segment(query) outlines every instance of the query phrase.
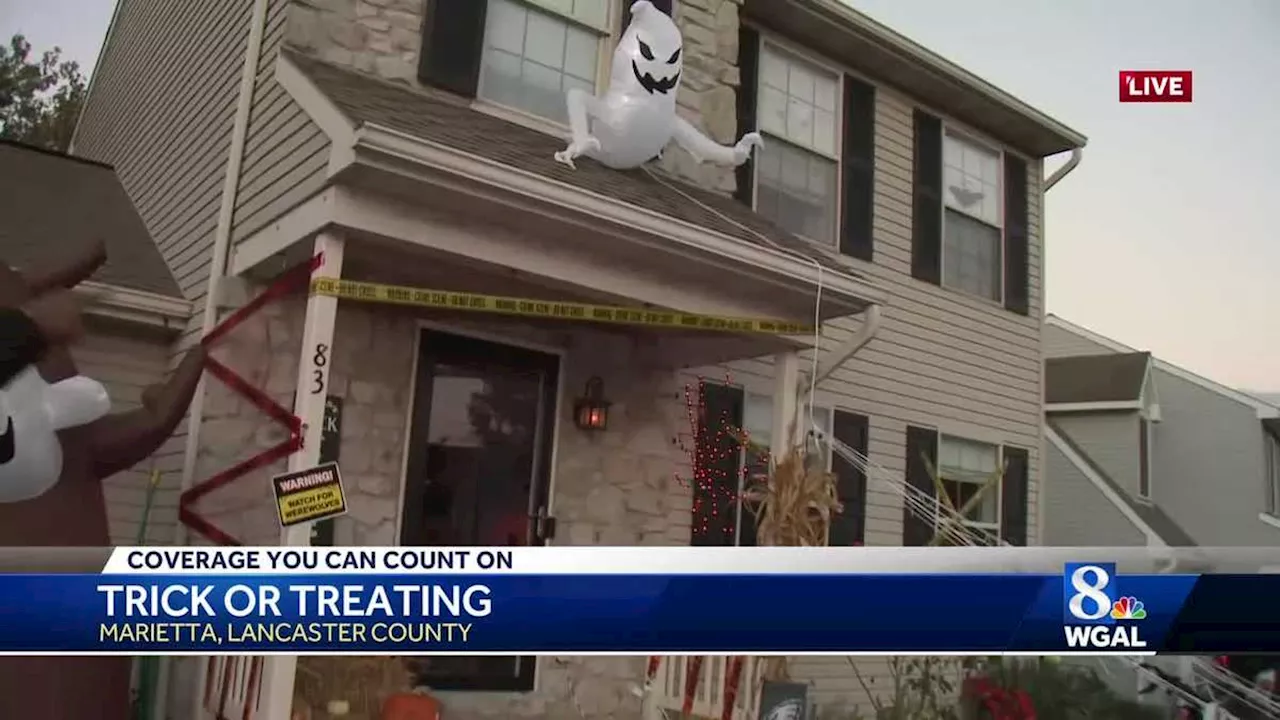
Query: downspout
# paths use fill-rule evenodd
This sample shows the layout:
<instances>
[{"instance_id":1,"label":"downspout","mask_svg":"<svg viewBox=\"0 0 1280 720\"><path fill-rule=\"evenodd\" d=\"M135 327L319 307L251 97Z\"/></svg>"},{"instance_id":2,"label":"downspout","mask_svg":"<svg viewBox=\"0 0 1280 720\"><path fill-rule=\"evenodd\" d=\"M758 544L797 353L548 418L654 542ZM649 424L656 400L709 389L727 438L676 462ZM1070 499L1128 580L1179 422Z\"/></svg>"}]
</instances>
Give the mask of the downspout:
<instances>
[{"instance_id":1,"label":"downspout","mask_svg":"<svg viewBox=\"0 0 1280 720\"><path fill-rule=\"evenodd\" d=\"M832 359L819 366L815 378L811 381L815 385L819 385L831 376L834 372L872 339L879 330L881 323L881 304L871 304L863 311L863 321L859 331L843 344L837 348Z\"/></svg>"},{"instance_id":2,"label":"downspout","mask_svg":"<svg viewBox=\"0 0 1280 720\"><path fill-rule=\"evenodd\" d=\"M243 160L257 68L260 59L269 0L255 0L243 67L229 150L227 167L221 197L201 325L202 334L209 331L217 322L223 284L229 261L233 216ZM184 460L182 490L188 489L194 482L201 414L205 394L202 387L197 393L191 405L187 445ZM188 538L187 528L179 522L175 539L175 545L185 545Z\"/></svg>"},{"instance_id":3,"label":"downspout","mask_svg":"<svg viewBox=\"0 0 1280 720\"><path fill-rule=\"evenodd\" d=\"M1083 148L1079 147L1071 149L1071 156L1067 162L1060 168L1053 173L1046 179L1042 190L1042 194L1046 194L1055 184L1061 180L1078 166L1082 158Z\"/></svg>"},{"instance_id":4,"label":"downspout","mask_svg":"<svg viewBox=\"0 0 1280 720\"><path fill-rule=\"evenodd\" d=\"M214 326L217 320L223 279L227 270L235 202L238 191L258 67L261 55L270 0L254 0L241 75L216 228L201 324L201 336ZM206 388L202 380L189 407L188 429L184 451L181 491L186 491L194 484ZM171 659L166 657L162 662L152 717L167 717L166 707L169 687ZM202 704L206 674L202 666L192 680L195 686L187 716L203 717ZM174 544L180 546L189 543L189 533L185 525L180 522L176 524Z\"/></svg>"},{"instance_id":5,"label":"downspout","mask_svg":"<svg viewBox=\"0 0 1280 720\"><path fill-rule=\"evenodd\" d=\"M1043 249L1045 241L1045 219L1046 215L1044 199L1048 191L1079 165L1082 159L1083 147L1076 147L1071 150L1071 156L1065 164L1046 178L1042 184L1038 223L1038 234L1042 249L1039 254L1040 260L1042 330L1047 298L1045 290L1045 253ZM1043 485L1045 461L1047 455L1044 401L1044 368L1046 360L1042 333L1040 360L1040 372L1039 395L1041 402L1041 423L1039 457L1039 476L1041 483L1037 497L1037 533L1039 545L1044 545L1046 504L1043 498Z\"/></svg>"}]
</instances>

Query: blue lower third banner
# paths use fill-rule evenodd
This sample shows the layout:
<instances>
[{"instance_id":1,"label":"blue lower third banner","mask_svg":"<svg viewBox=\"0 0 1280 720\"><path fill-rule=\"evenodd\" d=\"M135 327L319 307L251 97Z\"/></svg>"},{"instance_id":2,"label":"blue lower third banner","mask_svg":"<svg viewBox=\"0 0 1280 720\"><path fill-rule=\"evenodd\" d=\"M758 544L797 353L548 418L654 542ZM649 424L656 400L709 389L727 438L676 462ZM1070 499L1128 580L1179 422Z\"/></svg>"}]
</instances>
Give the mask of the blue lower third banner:
<instances>
[{"instance_id":1,"label":"blue lower third banner","mask_svg":"<svg viewBox=\"0 0 1280 720\"><path fill-rule=\"evenodd\" d=\"M583 653L650 654L701 653L1027 653L1172 652L1199 653L1280 652L1280 575L1141 575L1116 577L1099 566L1069 567L1067 574L953 575L379 575L0 575L0 653L236 654L253 652L382 654Z\"/></svg>"}]
</instances>

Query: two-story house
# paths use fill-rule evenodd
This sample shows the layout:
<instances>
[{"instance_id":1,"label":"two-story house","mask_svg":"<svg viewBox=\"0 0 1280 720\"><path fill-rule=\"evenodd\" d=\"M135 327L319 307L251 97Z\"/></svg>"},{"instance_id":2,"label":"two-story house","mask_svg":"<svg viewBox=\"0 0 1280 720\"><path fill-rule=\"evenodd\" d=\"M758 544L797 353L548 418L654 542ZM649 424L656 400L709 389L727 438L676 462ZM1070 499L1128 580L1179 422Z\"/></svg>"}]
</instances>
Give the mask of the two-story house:
<instances>
[{"instance_id":1,"label":"two-story house","mask_svg":"<svg viewBox=\"0 0 1280 720\"><path fill-rule=\"evenodd\" d=\"M1277 497L1280 479L1280 408L1050 314L1045 327L1046 378L1047 476L1045 544L1058 545L1272 546L1280 543Z\"/></svg>"},{"instance_id":2,"label":"two-story house","mask_svg":"<svg viewBox=\"0 0 1280 720\"><path fill-rule=\"evenodd\" d=\"M1268 547L1280 544L1277 496L1280 491L1280 408L1050 314L1045 324L1045 413L1046 433L1044 513L1044 545L1073 546ZM1279 708L1252 694L1252 676L1237 678L1204 659L1187 657L1158 663L1193 686L1228 687L1275 713ZM1153 682L1151 676L1121 664L1105 674L1119 692L1136 693ZM1143 696L1147 702L1172 702L1177 699L1161 692Z\"/></svg>"},{"instance_id":3,"label":"two-story house","mask_svg":"<svg viewBox=\"0 0 1280 720\"><path fill-rule=\"evenodd\" d=\"M327 424L347 484L349 509L327 532L339 544L752 544L752 523L735 499L748 458L725 425L746 428L753 444L783 451L794 412L813 386L814 421L885 471L932 495L925 457L941 468L944 486L959 505L999 466L1004 478L971 521L1014 544L1038 543L1041 531L1043 194L1078 162L1084 137L836 0L684 0L671 9L683 34L680 113L722 144L758 128L766 146L737 172L699 164L674 147L645 170L615 171L583 158L573 170L552 160L566 137L566 90L604 91L614 46L629 16L626 0L215 0L198 6L147 0L120 0L76 137L76 151L114 163L187 297L202 307L179 346L193 341L284 269L323 254L318 277L336 279L535 301L621 305L721 317L763 317L821 325L817 336L724 332L435 310L312 294L274 303L223 341L218 357L296 411L308 428L306 446L287 461L296 469L316 463ZM642 658L535 658L436 658L414 665L415 681L443 697L451 717L608 717L639 710ZM208 381L185 428L186 464L168 483L186 488L284 438L257 409ZM933 537L932 517L906 509L901 496L843 461L830 459L846 510L831 531L831 544L925 544ZM203 497L194 510L243 543L309 543L306 529L280 533L265 475L269 469ZM261 688L260 717L285 718L296 690L307 701L310 670L296 672L294 657L239 664L252 678L234 689ZM228 665L174 662L168 702L174 717L199 716ZM791 674L812 683L819 700L864 701L862 687L842 659L797 658ZM611 401L606 429L584 429L574 410L589 388ZM719 696L723 675L704 669L701 697ZM1043 158L1069 151L1072 162L1046 178ZM176 542L201 541L170 517ZM341 400L341 429L321 420ZM666 663L664 677L680 676L685 664ZM884 673L884 664L867 662L862 675Z\"/></svg>"}]
</instances>

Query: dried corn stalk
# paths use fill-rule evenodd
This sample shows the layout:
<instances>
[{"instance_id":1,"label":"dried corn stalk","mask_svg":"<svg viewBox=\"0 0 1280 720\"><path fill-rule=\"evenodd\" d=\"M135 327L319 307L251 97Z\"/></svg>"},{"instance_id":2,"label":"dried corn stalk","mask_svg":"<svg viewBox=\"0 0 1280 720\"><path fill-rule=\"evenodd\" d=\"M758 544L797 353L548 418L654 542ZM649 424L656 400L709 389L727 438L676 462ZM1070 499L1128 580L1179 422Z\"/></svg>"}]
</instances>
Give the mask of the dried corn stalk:
<instances>
[{"instance_id":1,"label":"dried corn stalk","mask_svg":"<svg viewBox=\"0 0 1280 720\"><path fill-rule=\"evenodd\" d=\"M348 701L355 717L377 718L382 702L391 694L406 691L412 687L413 679L401 657L356 657L316 656L299 658L297 686L295 692L295 709L307 708L312 711L325 708L331 700Z\"/></svg>"},{"instance_id":2,"label":"dried corn stalk","mask_svg":"<svg viewBox=\"0 0 1280 720\"><path fill-rule=\"evenodd\" d=\"M815 463L805 447L794 445L783 456L772 463L768 476L750 486L744 499L756 518L758 544L764 546L814 547L827 545L832 515L844 509L838 499L835 475L824 469L825 463ZM786 680L789 676L786 657L756 658L761 668L760 679Z\"/></svg>"}]
</instances>

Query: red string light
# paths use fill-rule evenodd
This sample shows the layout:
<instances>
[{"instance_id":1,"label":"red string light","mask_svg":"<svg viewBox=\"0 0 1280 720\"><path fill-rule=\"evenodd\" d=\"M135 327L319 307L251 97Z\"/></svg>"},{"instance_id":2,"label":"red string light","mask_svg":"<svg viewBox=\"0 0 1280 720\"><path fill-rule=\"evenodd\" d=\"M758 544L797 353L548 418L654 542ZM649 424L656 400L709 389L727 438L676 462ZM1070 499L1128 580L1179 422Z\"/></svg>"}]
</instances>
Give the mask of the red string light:
<instances>
[{"instance_id":1,"label":"red string light","mask_svg":"<svg viewBox=\"0 0 1280 720\"><path fill-rule=\"evenodd\" d=\"M743 494L739 489L747 479L747 471L753 460L768 463L768 452L762 452L742 463L741 448L750 448L750 435L734 423L726 411L717 418L709 418L705 402L706 378L699 377L696 385L686 384L684 388L685 415L691 431L676 438L678 446L688 456L692 477L686 479L677 471L674 478L683 487L693 487L693 534L700 535L711 533L713 526L731 540L737 524L719 522L724 511L732 511L736 519L736 507L743 499ZM733 385L732 378L726 374L724 385ZM684 442L688 436L693 442Z\"/></svg>"}]
</instances>

